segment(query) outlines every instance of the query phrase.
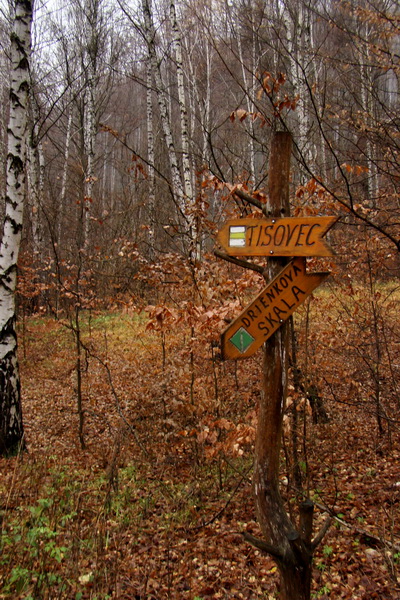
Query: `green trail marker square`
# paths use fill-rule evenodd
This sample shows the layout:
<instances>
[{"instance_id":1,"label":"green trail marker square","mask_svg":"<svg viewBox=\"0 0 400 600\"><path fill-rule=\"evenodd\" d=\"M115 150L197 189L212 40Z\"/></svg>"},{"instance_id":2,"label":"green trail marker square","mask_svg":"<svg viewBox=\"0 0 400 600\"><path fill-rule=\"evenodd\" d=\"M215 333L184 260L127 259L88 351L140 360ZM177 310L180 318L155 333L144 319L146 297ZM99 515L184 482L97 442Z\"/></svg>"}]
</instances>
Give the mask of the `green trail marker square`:
<instances>
[{"instance_id":1,"label":"green trail marker square","mask_svg":"<svg viewBox=\"0 0 400 600\"><path fill-rule=\"evenodd\" d=\"M230 338L230 342L242 353L246 352L246 351L254 341L255 339L243 326Z\"/></svg>"}]
</instances>

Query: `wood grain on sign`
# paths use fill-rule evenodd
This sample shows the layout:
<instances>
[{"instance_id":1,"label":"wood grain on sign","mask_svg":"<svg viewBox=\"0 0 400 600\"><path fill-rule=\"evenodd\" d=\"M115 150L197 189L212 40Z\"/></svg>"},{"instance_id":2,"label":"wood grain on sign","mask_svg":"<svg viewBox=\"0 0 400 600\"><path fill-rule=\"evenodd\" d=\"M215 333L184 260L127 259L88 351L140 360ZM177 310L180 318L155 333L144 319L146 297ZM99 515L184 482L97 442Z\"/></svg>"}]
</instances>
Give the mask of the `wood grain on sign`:
<instances>
[{"instance_id":1,"label":"wood grain on sign","mask_svg":"<svg viewBox=\"0 0 400 600\"><path fill-rule=\"evenodd\" d=\"M217 239L228 255L237 256L333 256L333 251L322 238L337 220L337 217L325 216L314 216L316 217L256 219L248 218L228 221L218 233Z\"/></svg>"},{"instance_id":2,"label":"wood grain on sign","mask_svg":"<svg viewBox=\"0 0 400 600\"><path fill-rule=\"evenodd\" d=\"M329 274L328 272L306 274L305 258L294 258L283 269L256 298L222 333L221 339L222 359L240 359L249 357L285 322L296 309Z\"/></svg>"}]
</instances>

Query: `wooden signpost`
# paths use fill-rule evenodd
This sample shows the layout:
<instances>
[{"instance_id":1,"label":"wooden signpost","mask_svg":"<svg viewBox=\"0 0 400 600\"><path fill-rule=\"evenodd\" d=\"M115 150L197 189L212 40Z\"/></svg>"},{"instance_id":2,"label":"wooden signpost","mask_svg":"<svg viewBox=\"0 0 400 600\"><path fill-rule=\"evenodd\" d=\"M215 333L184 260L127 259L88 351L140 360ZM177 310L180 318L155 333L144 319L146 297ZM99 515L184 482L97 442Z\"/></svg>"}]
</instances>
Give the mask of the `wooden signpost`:
<instances>
[{"instance_id":1,"label":"wooden signpost","mask_svg":"<svg viewBox=\"0 0 400 600\"><path fill-rule=\"evenodd\" d=\"M255 299L223 332L221 338L222 358L227 359L241 359L250 357L293 313L296 309L330 273L318 273L306 274L305 258L296 258L287 264L284 268Z\"/></svg>"},{"instance_id":2,"label":"wooden signpost","mask_svg":"<svg viewBox=\"0 0 400 600\"><path fill-rule=\"evenodd\" d=\"M332 256L334 251L321 239L338 219L336 217L328 216L314 216L316 217L257 219L252 218L229 220L218 233L217 239L228 255L234 256Z\"/></svg>"},{"instance_id":3,"label":"wooden signpost","mask_svg":"<svg viewBox=\"0 0 400 600\"><path fill-rule=\"evenodd\" d=\"M289 330L286 321L306 297L326 278L329 273L307 273L305 256L332 256L332 250L321 239L337 219L330 217L290 218L289 183L291 137L288 132L277 132L272 139L268 183L268 202L264 205L264 219L239 219L228 222L218 234L218 239L229 259L245 266L243 259L232 257L245 256L270 256L263 273L268 285L257 297L223 332L221 341L222 357L226 359L248 358L263 344L263 374L262 389L258 409L258 420L255 444L255 455L253 488L257 515L263 539L259 539L243 531L243 537L254 545L270 554L275 560L280 573L280 594L283 600L309 600L310 596L313 552L324 536L329 526L329 519L313 540L313 503L308 499L300 504L298 525L290 519L279 491L279 477L281 461L281 442L288 381ZM295 257L287 264L282 256Z\"/></svg>"}]
</instances>

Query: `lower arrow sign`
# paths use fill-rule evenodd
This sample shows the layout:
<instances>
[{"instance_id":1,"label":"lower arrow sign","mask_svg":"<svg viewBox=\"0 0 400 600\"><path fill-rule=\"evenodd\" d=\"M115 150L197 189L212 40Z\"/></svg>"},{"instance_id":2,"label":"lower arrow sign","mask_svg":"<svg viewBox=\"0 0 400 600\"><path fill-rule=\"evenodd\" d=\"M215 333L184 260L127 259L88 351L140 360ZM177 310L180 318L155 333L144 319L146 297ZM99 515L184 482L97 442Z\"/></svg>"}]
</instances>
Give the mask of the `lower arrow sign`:
<instances>
[{"instance_id":1,"label":"lower arrow sign","mask_svg":"<svg viewBox=\"0 0 400 600\"><path fill-rule=\"evenodd\" d=\"M222 359L240 359L249 357L290 317L297 308L329 274L328 272L306 274L306 259L298 257L289 262L284 268L255 299L223 332L221 336Z\"/></svg>"}]
</instances>

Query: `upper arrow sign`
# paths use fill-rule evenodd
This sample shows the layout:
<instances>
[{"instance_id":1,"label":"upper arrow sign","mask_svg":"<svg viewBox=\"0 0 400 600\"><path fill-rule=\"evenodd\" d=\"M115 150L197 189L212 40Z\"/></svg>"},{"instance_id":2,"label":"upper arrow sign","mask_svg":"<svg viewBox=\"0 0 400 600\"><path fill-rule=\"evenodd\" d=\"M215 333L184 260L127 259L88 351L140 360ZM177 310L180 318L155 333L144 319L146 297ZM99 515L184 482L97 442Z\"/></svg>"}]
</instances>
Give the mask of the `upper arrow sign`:
<instances>
[{"instance_id":1,"label":"upper arrow sign","mask_svg":"<svg viewBox=\"0 0 400 600\"><path fill-rule=\"evenodd\" d=\"M217 239L228 255L234 256L332 256L334 251L321 239L337 220L337 217L323 216L316 217L261 219L239 219L228 221L218 233Z\"/></svg>"},{"instance_id":2,"label":"upper arrow sign","mask_svg":"<svg viewBox=\"0 0 400 600\"><path fill-rule=\"evenodd\" d=\"M296 309L330 273L306 273L305 258L295 258L287 264L284 268L255 299L223 332L221 338L222 359L235 359L246 358L254 354L257 350L290 316Z\"/></svg>"}]
</instances>

